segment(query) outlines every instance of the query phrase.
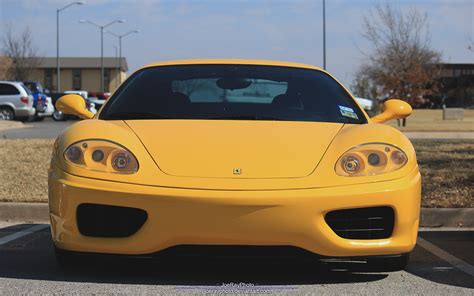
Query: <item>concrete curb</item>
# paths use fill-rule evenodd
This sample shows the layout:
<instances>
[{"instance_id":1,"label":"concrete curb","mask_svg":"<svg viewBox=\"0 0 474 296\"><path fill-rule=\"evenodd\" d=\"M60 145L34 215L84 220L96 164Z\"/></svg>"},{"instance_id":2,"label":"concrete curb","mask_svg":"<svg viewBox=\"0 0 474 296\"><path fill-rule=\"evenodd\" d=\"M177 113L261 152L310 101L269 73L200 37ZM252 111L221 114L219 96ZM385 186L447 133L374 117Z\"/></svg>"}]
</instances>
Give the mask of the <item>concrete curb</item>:
<instances>
[{"instance_id":1,"label":"concrete curb","mask_svg":"<svg viewBox=\"0 0 474 296\"><path fill-rule=\"evenodd\" d=\"M474 227L474 208L422 208L420 216L420 227ZM25 222L49 222L49 209L47 203L26 203L0 202L0 221Z\"/></svg>"},{"instance_id":2,"label":"concrete curb","mask_svg":"<svg viewBox=\"0 0 474 296\"><path fill-rule=\"evenodd\" d=\"M474 227L474 208L422 208L420 218L420 226L425 227Z\"/></svg>"},{"instance_id":3,"label":"concrete curb","mask_svg":"<svg viewBox=\"0 0 474 296\"><path fill-rule=\"evenodd\" d=\"M0 202L0 221L26 222L49 222L49 207L47 203L26 203L4 202Z\"/></svg>"}]
</instances>

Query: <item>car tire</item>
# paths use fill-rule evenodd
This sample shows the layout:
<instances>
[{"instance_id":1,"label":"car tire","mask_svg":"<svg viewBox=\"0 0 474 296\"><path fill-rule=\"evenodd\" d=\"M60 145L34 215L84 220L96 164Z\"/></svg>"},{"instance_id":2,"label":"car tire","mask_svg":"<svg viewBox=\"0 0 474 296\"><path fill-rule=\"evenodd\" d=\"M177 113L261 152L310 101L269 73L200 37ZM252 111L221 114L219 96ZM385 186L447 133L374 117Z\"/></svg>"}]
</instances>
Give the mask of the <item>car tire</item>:
<instances>
[{"instance_id":1,"label":"car tire","mask_svg":"<svg viewBox=\"0 0 474 296\"><path fill-rule=\"evenodd\" d=\"M0 107L0 120L13 120L15 119L15 115L13 109L12 109L9 107L8 107L2 106L4 107Z\"/></svg>"},{"instance_id":2,"label":"car tire","mask_svg":"<svg viewBox=\"0 0 474 296\"><path fill-rule=\"evenodd\" d=\"M395 256L383 257L368 258L367 263L370 267L370 269L374 269L376 271L396 271L405 270L408 264L410 255L408 252L407 254L403 254Z\"/></svg>"},{"instance_id":3,"label":"car tire","mask_svg":"<svg viewBox=\"0 0 474 296\"><path fill-rule=\"evenodd\" d=\"M63 113L57 110L55 110L52 115L53 120L56 121L66 121L67 119L66 115Z\"/></svg>"},{"instance_id":4,"label":"car tire","mask_svg":"<svg viewBox=\"0 0 474 296\"><path fill-rule=\"evenodd\" d=\"M39 114L37 113L36 112L33 118L33 121L38 122L43 121L45 117L37 115Z\"/></svg>"}]
</instances>

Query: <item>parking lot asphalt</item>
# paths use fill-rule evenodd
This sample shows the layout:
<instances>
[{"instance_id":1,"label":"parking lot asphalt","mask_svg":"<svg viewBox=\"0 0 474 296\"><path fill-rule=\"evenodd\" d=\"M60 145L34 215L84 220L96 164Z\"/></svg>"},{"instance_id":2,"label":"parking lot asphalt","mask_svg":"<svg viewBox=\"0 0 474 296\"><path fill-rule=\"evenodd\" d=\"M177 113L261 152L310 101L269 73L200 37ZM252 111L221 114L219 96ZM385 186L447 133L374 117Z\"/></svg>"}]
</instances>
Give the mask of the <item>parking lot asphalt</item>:
<instances>
[{"instance_id":1,"label":"parking lot asphalt","mask_svg":"<svg viewBox=\"0 0 474 296\"><path fill-rule=\"evenodd\" d=\"M58 266L55 261L49 227L47 224L22 224L0 223L0 293L9 295L54 293L95 294L165 294L170 295L210 293L264 293L305 295L320 294L378 294L474 295L474 252L474 231L421 231L419 243L412 254L407 271L383 272L363 262L323 262L303 257L284 258L277 256L267 256L263 258L205 257L192 258L186 257L168 260L158 259L117 259L102 261L84 261L82 264L65 269Z\"/></svg>"},{"instance_id":2,"label":"parking lot asphalt","mask_svg":"<svg viewBox=\"0 0 474 296\"><path fill-rule=\"evenodd\" d=\"M78 120L70 120L61 122L57 122L49 118L45 118L44 121L38 122L25 122L22 128L8 129L4 130L0 130L0 138L7 139L26 139L30 138L37 139L53 139L57 137L60 133L69 126Z\"/></svg>"}]
</instances>

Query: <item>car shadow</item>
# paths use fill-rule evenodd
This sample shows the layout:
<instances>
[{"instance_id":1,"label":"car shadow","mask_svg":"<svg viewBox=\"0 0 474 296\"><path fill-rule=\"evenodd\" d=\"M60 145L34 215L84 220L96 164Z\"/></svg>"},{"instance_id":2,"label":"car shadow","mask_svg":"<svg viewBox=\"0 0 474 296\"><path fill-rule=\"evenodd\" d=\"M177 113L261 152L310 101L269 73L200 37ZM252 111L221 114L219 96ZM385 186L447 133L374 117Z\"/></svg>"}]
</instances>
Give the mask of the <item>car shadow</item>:
<instances>
[{"instance_id":1,"label":"car shadow","mask_svg":"<svg viewBox=\"0 0 474 296\"><path fill-rule=\"evenodd\" d=\"M172 285L188 290L193 287L206 286L220 287L224 284L243 283L259 286L278 286L280 290L291 290L293 286L348 283L366 283L384 280L390 273L384 271L387 266L373 266L361 261L322 260L304 253L285 256L281 253L275 254L268 253L263 256L229 256L225 253L218 253L218 256L191 256L186 252L165 253L151 258L132 257L80 257L76 264L68 267L61 267L56 263L49 227L35 233L25 236L0 247L0 277L7 278L78 282L159 285ZM437 265L436 258L432 258L417 246L407 271L416 276L432 281L449 285L473 288L471 284L462 277L453 277L431 271L432 267ZM32 225L23 224L0 229L0 239L4 231L22 230Z\"/></svg>"},{"instance_id":2,"label":"car shadow","mask_svg":"<svg viewBox=\"0 0 474 296\"><path fill-rule=\"evenodd\" d=\"M294 285L302 285L371 282L381 280L387 277L388 273L375 273L366 269L362 263L329 263L319 262L305 256L282 259L278 257L270 256L256 258L228 257L224 256L214 257L205 256L199 257L184 255L178 253L150 258L104 257L106 258L84 257L75 265L68 268L59 266L56 262L49 229L45 229L35 233L25 236L0 247L0 277L7 278L78 282L136 284L186 286L219 286L226 283L248 283L254 285L274 285L290 287ZM26 225L18 225L1 229L0 232L20 230L26 229Z\"/></svg>"}]
</instances>

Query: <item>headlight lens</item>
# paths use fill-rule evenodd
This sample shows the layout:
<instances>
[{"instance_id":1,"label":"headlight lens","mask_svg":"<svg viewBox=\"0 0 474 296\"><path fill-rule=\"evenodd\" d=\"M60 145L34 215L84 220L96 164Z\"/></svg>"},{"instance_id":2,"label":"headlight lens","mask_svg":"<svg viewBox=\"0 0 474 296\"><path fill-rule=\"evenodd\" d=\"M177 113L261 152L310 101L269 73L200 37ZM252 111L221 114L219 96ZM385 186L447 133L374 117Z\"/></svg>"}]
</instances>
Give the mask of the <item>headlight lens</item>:
<instances>
[{"instance_id":1,"label":"headlight lens","mask_svg":"<svg viewBox=\"0 0 474 296\"><path fill-rule=\"evenodd\" d=\"M390 144L378 143L370 143L357 146L351 149L342 155L336 163L335 170L338 175L345 176L368 176L391 172L401 168L407 163L407 156L402 150Z\"/></svg>"},{"instance_id":2,"label":"headlight lens","mask_svg":"<svg viewBox=\"0 0 474 296\"><path fill-rule=\"evenodd\" d=\"M133 154L121 145L105 140L82 140L71 145L64 151L64 157L66 161L86 169L105 172L127 174L132 174L138 171L138 162Z\"/></svg>"}]
</instances>

